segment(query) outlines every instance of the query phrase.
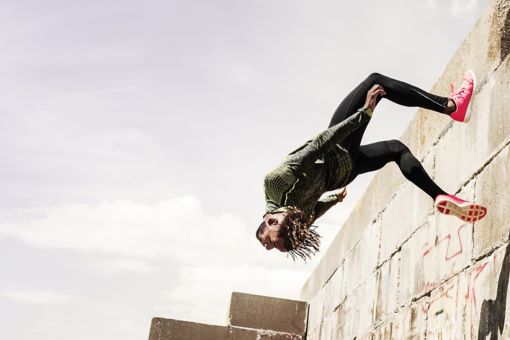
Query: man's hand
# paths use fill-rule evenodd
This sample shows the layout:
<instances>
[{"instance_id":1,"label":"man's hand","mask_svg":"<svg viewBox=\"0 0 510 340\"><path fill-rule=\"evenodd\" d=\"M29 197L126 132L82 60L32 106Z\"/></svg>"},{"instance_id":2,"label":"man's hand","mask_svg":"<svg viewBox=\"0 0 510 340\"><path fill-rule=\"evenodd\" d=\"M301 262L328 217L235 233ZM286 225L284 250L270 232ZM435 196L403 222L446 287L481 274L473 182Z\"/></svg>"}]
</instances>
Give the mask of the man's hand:
<instances>
[{"instance_id":1,"label":"man's hand","mask_svg":"<svg viewBox=\"0 0 510 340\"><path fill-rule=\"evenodd\" d=\"M386 95L386 93L384 89L381 85L377 84L376 84L367 92L367 96L366 101L364 107L369 107L373 112L377 104L377 99L380 95L381 97L385 95Z\"/></svg>"},{"instance_id":2,"label":"man's hand","mask_svg":"<svg viewBox=\"0 0 510 340\"><path fill-rule=\"evenodd\" d=\"M342 202L343 201L347 194L346 187L342 188L336 193L336 194L338 202Z\"/></svg>"}]
</instances>

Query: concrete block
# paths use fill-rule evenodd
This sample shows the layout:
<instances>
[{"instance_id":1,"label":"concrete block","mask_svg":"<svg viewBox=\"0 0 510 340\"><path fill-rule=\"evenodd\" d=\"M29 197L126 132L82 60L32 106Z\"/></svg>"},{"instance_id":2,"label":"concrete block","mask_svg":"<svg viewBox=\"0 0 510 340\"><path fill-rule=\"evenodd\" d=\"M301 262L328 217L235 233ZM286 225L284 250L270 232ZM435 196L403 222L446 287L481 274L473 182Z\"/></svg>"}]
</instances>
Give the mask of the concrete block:
<instances>
[{"instance_id":1,"label":"concrete block","mask_svg":"<svg viewBox=\"0 0 510 340\"><path fill-rule=\"evenodd\" d=\"M355 337L359 337L363 334L368 333L372 328L374 317L374 303L376 296L376 275L374 273L359 287L351 293L335 312L336 321L334 331L334 337L331 339L352 339Z\"/></svg>"},{"instance_id":2,"label":"concrete block","mask_svg":"<svg viewBox=\"0 0 510 340\"><path fill-rule=\"evenodd\" d=\"M407 339L412 340L425 339L426 323L425 315L421 311L421 307L417 303L403 307L398 313L393 315L377 327L373 332L373 340Z\"/></svg>"},{"instance_id":3,"label":"concrete block","mask_svg":"<svg viewBox=\"0 0 510 340\"><path fill-rule=\"evenodd\" d=\"M235 327L211 325L171 319L153 318L150 331L149 340L303 340L303 336L294 334L278 332L267 330L248 329Z\"/></svg>"},{"instance_id":4,"label":"concrete block","mask_svg":"<svg viewBox=\"0 0 510 340\"><path fill-rule=\"evenodd\" d=\"M356 340L372 340L373 338L373 334L371 331L366 333L358 337L356 337Z\"/></svg>"},{"instance_id":5,"label":"concrete block","mask_svg":"<svg viewBox=\"0 0 510 340\"><path fill-rule=\"evenodd\" d=\"M324 317L322 321L320 335L320 339L323 340L335 339L334 334L335 334L336 320L336 316L334 313L330 313Z\"/></svg>"},{"instance_id":6,"label":"concrete block","mask_svg":"<svg viewBox=\"0 0 510 340\"><path fill-rule=\"evenodd\" d=\"M320 337L321 328L319 327L312 331L307 331L307 333L306 340L318 340L322 339Z\"/></svg>"},{"instance_id":7,"label":"concrete block","mask_svg":"<svg viewBox=\"0 0 510 340\"><path fill-rule=\"evenodd\" d=\"M375 271L378 262L380 237L380 225L377 221L375 224L371 224L365 231L361 239L346 256L345 263L345 274L346 278L345 283L345 290L347 295L354 290L359 284Z\"/></svg>"},{"instance_id":8,"label":"concrete block","mask_svg":"<svg viewBox=\"0 0 510 340\"><path fill-rule=\"evenodd\" d=\"M192 339L197 340L210 340L227 339L229 336L229 328L222 326L209 325L170 319L157 318L153 318L150 330L149 340L188 340Z\"/></svg>"},{"instance_id":9,"label":"concrete block","mask_svg":"<svg viewBox=\"0 0 510 340\"><path fill-rule=\"evenodd\" d=\"M380 262L384 261L390 257L392 253L398 250L406 239L421 225L425 222L427 214L432 210L433 202L429 196L411 183L406 183L396 197L391 201L386 210L382 213L381 220L381 247Z\"/></svg>"},{"instance_id":10,"label":"concrete block","mask_svg":"<svg viewBox=\"0 0 510 340\"><path fill-rule=\"evenodd\" d=\"M424 225L402 246L401 255L398 298L399 304L405 304L411 301L411 298L417 295L422 294L429 290L431 285L438 281L435 268L437 252L428 253L429 246L435 244L436 234L436 229L433 221L433 217L429 217L428 222Z\"/></svg>"},{"instance_id":11,"label":"concrete block","mask_svg":"<svg viewBox=\"0 0 510 340\"><path fill-rule=\"evenodd\" d=\"M469 275L462 273L445 282L433 290L428 303L423 304L422 312L427 315L428 322L427 325L427 338L438 339L459 339L464 338L463 327L463 318L465 307L465 300L464 295L466 291L462 289L466 286L461 287L460 281L467 282L465 278Z\"/></svg>"},{"instance_id":12,"label":"concrete block","mask_svg":"<svg viewBox=\"0 0 510 340\"><path fill-rule=\"evenodd\" d=\"M257 330L256 333L255 338L251 337L251 338L245 340L300 340L304 340L304 336L288 333L284 333L276 332L265 330ZM235 334L228 339L231 340L244 340L246 339L242 337L237 337L236 333L237 334L242 334L242 332L246 332L247 330L241 328L241 329L234 327L229 327L233 330L231 334Z\"/></svg>"},{"instance_id":13,"label":"concrete block","mask_svg":"<svg viewBox=\"0 0 510 340\"><path fill-rule=\"evenodd\" d=\"M352 339L357 336L357 332L359 328L360 316L361 318L359 302L360 302L359 290L355 290L352 294L348 295L346 299L335 312L336 321L335 328L334 339Z\"/></svg>"},{"instance_id":14,"label":"concrete block","mask_svg":"<svg viewBox=\"0 0 510 340\"><path fill-rule=\"evenodd\" d=\"M509 234L510 226L508 222L508 201L510 198L510 182L508 179L510 175L510 170L508 164L510 164L510 146L507 146L483 171L476 180L475 200L488 208L487 216L480 221L475 223L474 232L474 256L478 257L490 250L497 243L508 238Z\"/></svg>"},{"instance_id":15,"label":"concrete block","mask_svg":"<svg viewBox=\"0 0 510 340\"><path fill-rule=\"evenodd\" d=\"M310 302L309 306L308 332L312 331L314 337L325 339L333 339L333 335L335 331L336 323L336 317L335 310L345 298L344 277L344 267L343 263L335 272L328 282L326 284ZM307 338L311 338L309 334Z\"/></svg>"},{"instance_id":16,"label":"concrete block","mask_svg":"<svg viewBox=\"0 0 510 340\"><path fill-rule=\"evenodd\" d=\"M371 330L374 323L375 317L375 303L377 295L376 277L376 273L374 272L359 289L359 292L358 296L359 300L358 305L359 305L361 320L360 318L357 335L359 336Z\"/></svg>"},{"instance_id":17,"label":"concrete block","mask_svg":"<svg viewBox=\"0 0 510 340\"><path fill-rule=\"evenodd\" d=\"M400 251L388 261L382 265L377 274L377 298L375 312L375 320L378 322L384 319L398 308L398 281L400 258Z\"/></svg>"},{"instance_id":18,"label":"concrete block","mask_svg":"<svg viewBox=\"0 0 510 340\"><path fill-rule=\"evenodd\" d=\"M249 294L234 292L231 297L229 312L229 324L233 326L257 329L262 329L297 334L304 334L306 324L307 306L306 302L269 297Z\"/></svg>"},{"instance_id":19,"label":"concrete block","mask_svg":"<svg viewBox=\"0 0 510 340\"><path fill-rule=\"evenodd\" d=\"M394 332L395 336L394 339L426 339L425 335L427 324L427 320L424 313L422 311L422 306L419 304L412 304L405 307L397 314L396 323L397 327ZM425 296L424 300L428 299Z\"/></svg>"},{"instance_id":20,"label":"concrete block","mask_svg":"<svg viewBox=\"0 0 510 340\"><path fill-rule=\"evenodd\" d=\"M387 320L376 328L372 333L373 335L373 340L382 340L391 339L393 338L394 328L394 319L393 318Z\"/></svg>"},{"instance_id":21,"label":"concrete block","mask_svg":"<svg viewBox=\"0 0 510 340\"><path fill-rule=\"evenodd\" d=\"M334 311L341 303L346 297L345 284L346 279L345 275L346 273L344 269L344 263L342 263L337 269L333 275L322 290L325 294L324 299L324 313L327 315L332 314Z\"/></svg>"},{"instance_id":22,"label":"concrete block","mask_svg":"<svg viewBox=\"0 0 510 340\"><path fill-rule=\"evenodd\" d=\"M321 290L309 301L308 318L308 324L307 328L308 332L314 331L319 328L319 335L320 333L320 328L323 318L324 304L328 301L324 298L326 290Z\"/></svg>"}]
</instances>

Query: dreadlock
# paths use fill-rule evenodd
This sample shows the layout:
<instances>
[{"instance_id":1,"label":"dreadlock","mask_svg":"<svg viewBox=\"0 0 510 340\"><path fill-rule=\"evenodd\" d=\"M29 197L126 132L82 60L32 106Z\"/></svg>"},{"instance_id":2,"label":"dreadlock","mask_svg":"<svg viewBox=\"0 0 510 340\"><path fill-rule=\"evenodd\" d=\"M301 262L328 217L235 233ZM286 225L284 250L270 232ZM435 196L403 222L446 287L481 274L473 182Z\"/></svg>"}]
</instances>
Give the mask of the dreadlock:
<instances>
[{"instance_id":1,"label":"dreadlock","mask_svg":"<svg viewBox=\"0 0 510 340\"><path fill-rule=\"evenodd\" d=\"M320 235L314 230L318 227L312 225L314 215L305 216L302 210L293 206L288 206L286 210L288 218L287 222L281 229L279 235L283 237L285 241L284 246L294 261L300 256L306 263L306 260L311 258L315 253L319 251L320 239Z\"/></svg>"}]
</instances>

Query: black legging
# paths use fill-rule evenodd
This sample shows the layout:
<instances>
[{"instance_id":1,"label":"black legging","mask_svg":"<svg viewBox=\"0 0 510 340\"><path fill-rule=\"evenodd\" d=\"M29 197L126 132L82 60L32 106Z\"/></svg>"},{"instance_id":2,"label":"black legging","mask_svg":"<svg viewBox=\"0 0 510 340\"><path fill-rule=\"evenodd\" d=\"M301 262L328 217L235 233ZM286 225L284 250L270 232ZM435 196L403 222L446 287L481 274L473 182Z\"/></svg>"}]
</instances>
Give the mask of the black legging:
<instances>
[{"instance_id":1,"label":"black legging","mask_svg":"<svg viewBox=\"0 0 510 340\"><path fill-rule=\"evenodd\" d=\"M368 123L355 131L342 141L341 145L347 149L353 161L353 169L346 184L351 182L360 174L377 170L392 161L396 162L404 176L434 199L438 194L446 194L429 176L421 164L414 156L406 145L397 140L384 141L360 146L363 135ZM364 105L368 91L374 84L379 84L384 88L386 93L384 97L400 105L426 108L437 112L444 113L448 103L448 98L431 94L414 86L385 76L377 73L372 73L342 101L331 119L330 127L337 124L355 113Z\"/></svg>"}]
</instances>

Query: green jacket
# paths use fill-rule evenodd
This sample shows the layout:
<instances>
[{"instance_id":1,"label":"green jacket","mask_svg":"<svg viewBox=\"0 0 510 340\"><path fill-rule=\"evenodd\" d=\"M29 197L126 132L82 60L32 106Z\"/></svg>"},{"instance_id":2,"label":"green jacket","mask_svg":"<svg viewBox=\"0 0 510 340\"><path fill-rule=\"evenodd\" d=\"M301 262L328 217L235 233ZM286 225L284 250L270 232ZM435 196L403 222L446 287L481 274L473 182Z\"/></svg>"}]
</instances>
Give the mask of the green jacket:
<instances>
[{"instance_id":1,"label":"green jacket","mask_svg":"<svg viewBox=\"0 0 510 340\"><path fill-rule=\"evenodd\" d=\"M266 213L274 212L289 206L294 206L300 209L308 215L313 215L314 220L320 217L330 208L338 202L335 194L320 199L324 192L340 188L345 184L352 170L352 161L347 150L338 144L351 133L369 121L373 112L368 108L364 108L340 123L329 128L288 155L281 165L269 172L264 179L264 184L266 204Z\"/></svg>"}]
</instances>

